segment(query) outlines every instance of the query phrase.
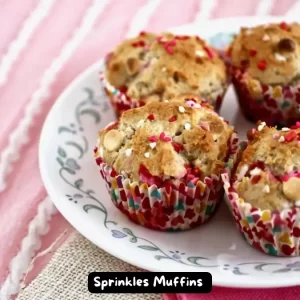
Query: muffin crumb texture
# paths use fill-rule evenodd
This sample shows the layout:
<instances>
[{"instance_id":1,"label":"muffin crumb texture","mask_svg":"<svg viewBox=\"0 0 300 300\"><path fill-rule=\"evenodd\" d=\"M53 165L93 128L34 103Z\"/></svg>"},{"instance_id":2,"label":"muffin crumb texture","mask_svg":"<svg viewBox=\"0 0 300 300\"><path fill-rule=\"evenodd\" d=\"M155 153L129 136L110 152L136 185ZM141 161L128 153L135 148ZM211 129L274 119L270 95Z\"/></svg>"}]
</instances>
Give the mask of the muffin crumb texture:
<instances>
[{"instance_id":1,"label":"muffin crumb texture","mask_svg":"<svg viewBox=\"0 0 300 300\"><path fill-rule=\"evenodd\" d=\"M222 95L227 85L226 66L216 52L202 40L196 36L180 36L166 33L159 36L149 33L142 32L140 35L133 39L127 40L117 47L107 60L107 69L105 77L111 85L120 90L125 91L128 96L134 99L141 99L145 102L154 101L160 101L171 98L179 94L191 93L205 97L209 97L217 95Z\"/></svg>"},{"instance_id":2,"label":"muffin crumb texture","mask_svg":"<svg viewBox=\"0 0 300 300\"><path fill-rule=\"evenodd\" d=\"M145 106L124 112L119 121L110 125L105 129L99 132L99 138L95 157L102 157L104 162L113 167L117 172L134 181L140 181L159 186L162 181L170 179L178 180L182 182L197 181L213 174L218 176L224 167L227 154L228 143L233 132L233 128L214 112L212 107L191 95L182 95L171 99L167 102L152 102Z\"/></svg>"},{"instance_id":3,"label":"muffin crumb texture","mask_svg":"<svg viewBox=\"0 0 300 300\"><path fill-rule=\"evenodd\" d=\"M233 66L246 69L249 76L267 85L294 85L298 83L300 78L300 25L296 23L288 24L283 22L278 24L261 25L253 28L242 28L240 32L233 41L228 52L231 57Z\"/></svg>"},{"instance_id":4,"label":"muffin crumb texture","mask_svg":"<svg viewBox=\"0 0 300 300\"><path fill-rule=\"evenodd\" d=\"M283 128L279 130L273 127L269 127L263 122L258 125L257 129L254 129L248 132L249 145L243 153L236 171L234 187L241 198L256 208L263 209L276 210L280 211L285 208L300 207L300 122L290 128Z\"/></svg>"}]
</instances>

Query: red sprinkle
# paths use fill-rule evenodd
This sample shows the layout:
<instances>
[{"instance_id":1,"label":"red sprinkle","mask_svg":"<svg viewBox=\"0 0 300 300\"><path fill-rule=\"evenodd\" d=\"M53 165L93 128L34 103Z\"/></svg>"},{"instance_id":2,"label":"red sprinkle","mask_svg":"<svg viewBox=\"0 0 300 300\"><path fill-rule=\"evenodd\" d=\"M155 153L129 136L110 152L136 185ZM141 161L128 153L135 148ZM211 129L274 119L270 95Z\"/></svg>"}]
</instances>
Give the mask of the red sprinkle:
<instances>
[{"instance_id":1,"label":"red sprinkle","mask_svg":"<svg viewBox=\"0 0 300 300\"><path fill-rule=\"evenodd\" d=\"M251 184L256 184L260 181L261 177L260 175L257 175L253 177L251 181L253 183Z\"/></svg>"},{"instance_id":2,"label":"red sprinkle","mask_svg":"<svg viewBox=\"0 0 300 300\"><path fill-rule=\"evenodd\" d=\"M177 120L177 116L173 115L175 116L172 116L170 119L169 117L169 122L173 122Z\"/></svg>"},{"instance_id":3,"label":"red sprinkle","mask_svg":"<svg viewBox=\"0 0 300 300\"><path fill-rule=\"evenodd\" d=\"M122 93L126 93L128 89L128 87L126 86L121 86L119 89L120 92Z\"/></svg>"},{"instance_id":4,"label":"red sprinkle","mask_svg":"<svg viewBox=\"0 0 300 300\"><path fill-rule=\"evenodd\" d=\"M115 177L117 174L117 173L113 168L110 174L111 177Z\"/></svg>"},{"instance_id":5,"label":"red sprinkle","mask_svg":"<svg viewBox=\"0 0 300 300\"><path fill-rule=\"evenodd\" d=\"M198 168L194 168L193 170L193 174L197 177L199 177L201 173L200 169Z\"/></svg>"},{"instance_id":6,"label":"red sprinkle","mask_svg":"<svg viewBox=\"0 0 300 300\"><path fill-rule=\"evenodd\" d=\"M289 131L287 135L285 137L285 141L287 142L291 142L297 135L298 134L294 131Z\"/></svg>"},{"instance_id":7,"label":"red sprinkle","mask_svg":"<svg viewBox=\"0 0 300 300\"><path fill-rule=\"evenodd\" d=\"M262 71L266 69L267 65L267 62L264 60L262 60L258 62L257 65L258 69L262 70Z\"/></svg>"},{"instance_id":8,"label":"red sprinkle","mask_svg":"<svg viewBox=\"0 0 300 300\"><path fill-rule=\"evenodd\" d=\"M145 46L145 42L142 40L140 41L139 41L132 43L132 46L135 47L144 47Z\"/></svg>"},{"instance_id":9,"label":"red sprinkle","mask_svg":"<svg viewBox=\"0 0 300 300\"><path fill-rule=\"evenodd\" d=\"M177 35L176 37L175 35L175 39L180 40L187 40L191 38L188 36L181 36Z\"/></svg>"},{"instance_id":10,"label":"red sprinkle","mask_svg":"<svg viewBox=\"0 0 300 300\"><path fill-rule=\"evenodd\" d=\"M139 35L142 36L146 35L146 32L145 31L141 31Z\"/></svg>"},{"instance_id":11,"label":"red sprinkle","mask_svg":"<svg viewBox=\"0 0 300 300\"><path fill-rule=\"evenodd\" d=\"M209 57L212 59L215 57L215 53L209 48L208 47L204 47L204 49Z\"/></svg>"},{"instance_id":12,"label":"red sprinkle","mask_svg":"<svg viewBox=\"0 0 300 300\"><path fill-rule=\"evenodd\" d=\"M157 141L157 137L155 136L151 136L147 139L152 142L156 142Z\"/></svg>"},{"instance_id":13,"label":"red sprinkle","mask_svg":"<svg viewBox=\"0 0 300 300\"><path fill-rule=\"evenodd\" d=\"M172 145L175 151L178 153L184 150L184 148L181 144L174 142L172 142Z\"/></svg>"},{"instance_id":14,"label":"red sprinkle","mask_svg":"<svg viewBox=\"0 0 300 300\"><path fill-rule=\"evenodd\" d=\"M289 30L289 27L287 23L285 22L281 22L279 26L280 26L281 29L285 30Z\"/></svg>"},{"instance_id":15,"label":"red sprinkle","mask_svg":"<svg viewBox=\"0 0 300 300\"><path fill-rule=\"evenodd\" d=\"M155 117L154 114L151 114L146 118L152 121L156 118Z\"/></svg>"},{"instance_id":16,"label":"red sprinkle","mask_svg":"<svg viewBox=\"0 0 300 300\"><path fill-rule=\"evenodd\" d=\"M254 56L257 54L257 51L253 49L252 48L249 52L249 55L253 57Z\"/></svg>"},{"instance_id":17,"label":"red sprinkle","mask_svg":"<svg viewBox=\"0 0 300 300\"><path fill-rule=\"evenodd\" d=\"M162 132L159 137L160 137L161 140L164 140L165 136L166 136L164 132Z\"/></svg>"},{"instance_id":18,"label":"red sprinkle","mask_svg":"<svg viewBox=\"0 0 300 300\"><path fill-rule=\"evenodd\" d=\"M98 148L96 146L93 151L94 151L95 154L98 150Z\"/></svg>"}]
</instances>

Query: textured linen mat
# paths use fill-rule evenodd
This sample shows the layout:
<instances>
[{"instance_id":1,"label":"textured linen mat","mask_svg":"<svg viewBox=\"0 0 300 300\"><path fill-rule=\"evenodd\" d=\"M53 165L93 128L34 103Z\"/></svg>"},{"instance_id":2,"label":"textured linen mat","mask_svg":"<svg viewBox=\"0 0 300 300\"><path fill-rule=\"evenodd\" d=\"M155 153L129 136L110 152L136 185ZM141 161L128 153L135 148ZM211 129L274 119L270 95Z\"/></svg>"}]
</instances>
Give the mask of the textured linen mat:
<instances>
[{"instance_id":1,"label":"textured linen mat","mask_svg":"<svg viewBox=\"0 0 300 300\"><path fill-rule=\"evenodd\" d=\"M47 266L32 283L22 290L16 300L83 300L90 299L121 300L133 299L140 300L163 300L162 295L154 294L90 294L87 288L87 279L89 273L95 271L110 272L114 271L125 272L142 272L143 270L139 269L120 260L108 254L90 242L78 233L74 233L70 237L56 252Z\"/></svg>"}]
</instances>

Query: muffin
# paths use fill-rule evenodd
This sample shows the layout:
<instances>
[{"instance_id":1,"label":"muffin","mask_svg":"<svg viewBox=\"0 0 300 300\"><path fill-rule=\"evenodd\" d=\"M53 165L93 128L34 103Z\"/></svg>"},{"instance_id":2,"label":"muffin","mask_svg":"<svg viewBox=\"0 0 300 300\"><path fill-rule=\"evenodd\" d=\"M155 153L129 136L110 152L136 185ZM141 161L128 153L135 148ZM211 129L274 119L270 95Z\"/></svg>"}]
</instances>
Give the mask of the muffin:
<instances>
[{"instance_id":1,"label":"muffin","mask_svg":"<svg viewBox=\"0 0 300 300\"><path fill-rule=\"evenodd\" d=\"M297 122L296 126L279 130L273 127L268 127L264 121L259 126L248 133L248 144L237 160L237 167L230 181L227 174L222 175L227 196L227 201L233 213L238 228L250 245L268 254L278 256L300 256L300 221L300 122Z\"/></svg>"},{"instance_id":2,"label":"muffin","mask_svg":"<svg viewBox=\"0 0 300 300\"><path fill-rule=\"evenodd\" d=\"M216 52L202 40L196 36L179 36L168 33L158 36L151 33L142 32L139 36L124 42L117 47L113 53L109 54L106 60L106 69L105 74L101 74L101 79L115 109L118 115L127 109L139 107L149 102L158 102L163 100L172 98L178 95L187 93L202 97L202 101L206 101L218 111L227 88L228 82L225 64Z\"/></svg>"},{"instance_id":3,"label":"muffin","mask_svg":"<svg viewBox=\"0 0 300 300\"><path fill-rule=\"evenodd\" d=\"M201 103L199 98L190 98L186 96L176 96L167 102L151 102L142 107L128 110L123 113L119 121L110 125L105 129L100 131L95 153L96 161L100 168L100 173L105 180L113 203L134 222L146 227L159 230L182 230L192 228L206 222L214 213L223 196L223 191L221 175L232 151L231 145L236 139L233 134L233 128L214 112L213 108L206 103Z\"/></svg>"},{"instance_id":4,"label":"muffin","mask_svg":"<svg viewBox=\"0 0 300 300\"><path fill-rule=\"evenodd\" d=\"M242 28L240 32L234 39L228 50L232 65L231 70L232 79L239 101L242 110L247 119L256 122L260 120L265 122L270 126L290 126L300 119L300 113L299 109L300 99L300 25L295 23L289 24L283 22L279 24L262 25L252 28Z\"/></svg>"}]
</instances>

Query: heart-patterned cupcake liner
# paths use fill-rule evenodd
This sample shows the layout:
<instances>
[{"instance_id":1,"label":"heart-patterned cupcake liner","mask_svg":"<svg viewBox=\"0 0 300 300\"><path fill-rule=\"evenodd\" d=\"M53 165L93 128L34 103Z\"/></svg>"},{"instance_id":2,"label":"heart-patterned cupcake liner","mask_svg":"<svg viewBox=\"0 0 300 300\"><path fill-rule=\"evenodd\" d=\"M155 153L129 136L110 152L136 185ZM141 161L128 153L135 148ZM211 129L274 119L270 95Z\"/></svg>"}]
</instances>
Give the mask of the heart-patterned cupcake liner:
<instances>
[{"instance_id":1,"label":"heart-patterned cupcake liner","mask_svg":"<svg viewBox=\"0 0 300 300\"><path fill-rule=\"evenodd\" d=\"M225 198L235 220L238 229L249 244L255 248L267 254L275 256L300 256L300 208L289 208L279 211L264 210L254 207L239 196L234 187L234 183L229 179L231 178L230 173L235 167L232 167L226 170L221 176L223 181L226 196ZM243 151L248 143L244 142L236 153L236 156L233 160L235 166L239 163L242 151Z\"/></svg>"},{"instance_id":2,"label":"heart-patterned cupcake liner","mask_svg":"<svg viewBox=\"0 0 300 300\"><path fill-rule=\"evenodd\" d=\"M107 189L114 204L118 209L128 216L129 219L138 224L152 229L164 231L169 230L184 230L196 227L206 222L213 216L224 196L224 191L222 183L221 176L213 175L195 183L189 182L188 184L182 183L170 185L159 188L155 185L148 186L145 182L133 182L122 174L118 174L113 168L105 163L101 157L96 157L96 161L100 168L100 173L102 177L106 182ZM237 148L238 139L235 132L230 139L227 163L227 168L233 165L232 160Z\"/></svg>"},{"instance_id":3,"label":"heart-patterned cupcake liner","mask_svg":"<svg viewBox=\"0 0 300 300\"><path fill-rule=\"evenodd\" d=\"M140 107L145 105L145 102L141 99L135 99L128 96L125 90L123 91L117 89L108 82L105 77L102 71L99 76L104 88L106 93L110 99L112 105L118 117L120 117L123 112L129 109ZM227 86L214 92L209 95L202 100L213 106L215 111L218 112L220 109L224 98L227 91L228 86Z\"/></svg>"},{"instance_id":4,"label":"heart-patterned cupcake liner","mask_svg":"<svg viewBox=\"0 0 300 300\"><path fill-rule=\"evenodd\" d=\"M295 124L300 118L300 85L291 86L284 86L276 85L278 86L264 85L257 80L249 77L246 72L232 67L231 72L232 82L234 86L242 112L247 119L253 122L261 121L265 121L267 125L272 126L278 125L281 126L290 126Z\"/></svg>"}]
</instances>

